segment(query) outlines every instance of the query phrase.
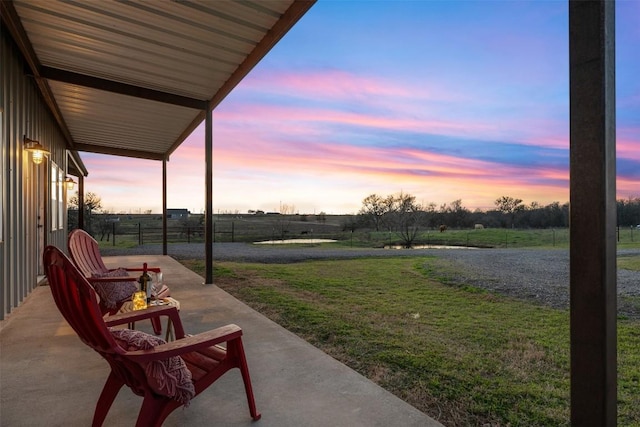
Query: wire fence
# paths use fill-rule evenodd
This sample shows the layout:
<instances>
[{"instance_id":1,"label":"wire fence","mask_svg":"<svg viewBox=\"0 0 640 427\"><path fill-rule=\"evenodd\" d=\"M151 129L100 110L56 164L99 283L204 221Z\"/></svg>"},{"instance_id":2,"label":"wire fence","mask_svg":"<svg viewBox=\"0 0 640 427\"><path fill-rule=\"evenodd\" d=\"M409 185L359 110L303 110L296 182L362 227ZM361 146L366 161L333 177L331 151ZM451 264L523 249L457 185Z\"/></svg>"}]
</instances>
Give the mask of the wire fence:
<instances>
[{"instance_id":1,"label":"wire fence","mask_svg":"<svg viewBox=\"0 0 640 427\"><path fill-rule=\"evenodd\" d=\"M345 245L366 247L405 246L406 242L400 233L393 231L374 231L370 229L359 229L351 230L338 227L313 227L303 224L291 224L287 227L272 225L257 226L250 223L230 221L213 221L213 242L255 242L293 240L301 242L317 240L336 240ZM436 229L421 229L410 243L412 247L433 246L497 247L501 248L538 246L557 247L568 246L570 238L568 228L552 229L487 229L449 229L442 232ZM156 222L120 223L116 222L100 227L100 231L92 235L104 245L139 245L163 242L163 227ZM205 226L170 224L167 227L167 243L203 243L205 239ZM618 243L629 243L640 242L640 229L633 227L621 227L617 229L616 235Z\"/></svg>"},{"instance_id":2,"label":"wire fence","mask_svg":"<svg viewBox=\"0 0 640 427\"><path fill-rule=\"evenodd\" d=\"M238 227L235 222L223 221L213 223L213 242L250 242L270 240L279 240L299 238L342 240L349 236L338 230L318 230L314 231L308 227L297 227L301 229L290 230L279 227L256 227L248 224ZM163 229L161 225L140 222L132 224L113 222L105 226L101 226L98 232L93 233L94 238L102 242L109 242L114 246L120 244L131 243L139 245L154 243L161 243L163 239ZM175 224L167 226L167 242L172 243L200 243L205 241L205 226L187 226Z\"/></svg>"}]
</instances>

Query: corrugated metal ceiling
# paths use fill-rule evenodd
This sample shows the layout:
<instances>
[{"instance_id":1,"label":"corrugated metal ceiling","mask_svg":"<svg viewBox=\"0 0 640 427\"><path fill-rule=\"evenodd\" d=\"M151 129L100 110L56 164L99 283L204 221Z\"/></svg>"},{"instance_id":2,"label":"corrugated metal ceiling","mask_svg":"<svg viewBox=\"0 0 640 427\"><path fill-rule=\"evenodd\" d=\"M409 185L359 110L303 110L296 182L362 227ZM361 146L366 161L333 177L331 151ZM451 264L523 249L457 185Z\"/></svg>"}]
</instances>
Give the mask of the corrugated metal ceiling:
<instances>
[{"instance_id":1,"label":"corrugated metal ceiling","mask_svg":"<svg viewBox=\"0 0 640 427\"><path fill-rule=\"evenodd\" d=\"M29 56L34 75L43 93L67 136L71 149L154 159L167 158L203 119L205 109L214 108L270 49L304 14L315 1L274 0L270 1L171 1L165 0L143 1L52 1L15 1L3 3L3 21L9 22L14 38L24 38L19 43L25 55Z\"/></svg>"}]
</instances>

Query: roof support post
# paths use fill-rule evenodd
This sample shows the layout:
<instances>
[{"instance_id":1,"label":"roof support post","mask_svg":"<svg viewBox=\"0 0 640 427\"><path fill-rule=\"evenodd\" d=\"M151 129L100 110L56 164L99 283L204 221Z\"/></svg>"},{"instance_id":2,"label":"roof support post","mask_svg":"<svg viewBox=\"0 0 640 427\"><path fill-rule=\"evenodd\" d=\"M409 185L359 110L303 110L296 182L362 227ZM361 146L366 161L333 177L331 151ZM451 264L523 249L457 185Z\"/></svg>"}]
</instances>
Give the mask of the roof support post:
<instances>
[{"instance_id":1,"label":"roof support post","mask_svg":"<svg viewBox=\"0 0 640 427\"><path fill-rule=\"evenodd\" d=\"M616 296L616 241L615 237L616 215L615 84L615 24L614 20L615 2L607 0L586 1L569 0L570 91L570 293L571 377L571 424L575 426L615 426L617 417L616 370L617 366L616 345Z\"/></svg>"},{"instance_id":2,"label":"roof support post","mask_svg":"<svg viewBox=\"0 0 640 427\"><path fill-rule=\"evenodd\" d=\"M165 157L162 161L162 225L163 241L162 252L165 257L168 253L167 246L167 160Z\"/></svg>"},{"instance_id":3,"label":"roof support post","mask_svg":"<svg viewBox=\"0 0 640 427\"><path fill-rule=\"evenodd\" d=\"M81 173L78 177L79 184L78 187L78 228L84 230L85 230L85 214L84 216L85 211L84 192L84 177Z\"/></svg>"},{"instance_id":4,"label":"roof support post","mask_svg":"<svg viewBox=\"0 0 640 427\"><path fill-rule=\"evenodd\" d=\"M212 210L213 166L212 164L213 160L212 122L212 110L206 110L205 115L205 160L206 164L205 169L205 284L213 284L213 263L212 259L213 239L213 214Z\"/></svg>"}]
</instances>

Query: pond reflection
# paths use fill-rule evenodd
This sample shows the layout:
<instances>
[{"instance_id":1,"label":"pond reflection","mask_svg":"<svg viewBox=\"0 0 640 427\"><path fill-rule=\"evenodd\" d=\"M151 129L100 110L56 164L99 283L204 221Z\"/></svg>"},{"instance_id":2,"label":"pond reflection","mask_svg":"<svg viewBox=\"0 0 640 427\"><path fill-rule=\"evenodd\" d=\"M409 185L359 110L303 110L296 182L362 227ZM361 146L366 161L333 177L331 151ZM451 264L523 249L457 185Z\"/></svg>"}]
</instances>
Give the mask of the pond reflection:
<instances>
[{"instance_id":1,"label":"pond reflection","mask_svg":"<svg viewBox=\"0 0 640 427\"><path fill-rule=\"evenodd\" d=\"M407 248L401 245L386 245L383 249L480 249L476 247L463 246L459 246L437 245L417 245Z\"/></svg>"},{"instance_id":2,"label":"pond reflection","mask_svg":"<svg viewBox=\"0 0 640 427\"><path fill-rule=\"evenodd\" d=\"M330 243L337 242L337 240L331 239L282 239L278 240L270 240L266 241L254 242L254 244L305 244Z\"/></svg>"}]
</instances>

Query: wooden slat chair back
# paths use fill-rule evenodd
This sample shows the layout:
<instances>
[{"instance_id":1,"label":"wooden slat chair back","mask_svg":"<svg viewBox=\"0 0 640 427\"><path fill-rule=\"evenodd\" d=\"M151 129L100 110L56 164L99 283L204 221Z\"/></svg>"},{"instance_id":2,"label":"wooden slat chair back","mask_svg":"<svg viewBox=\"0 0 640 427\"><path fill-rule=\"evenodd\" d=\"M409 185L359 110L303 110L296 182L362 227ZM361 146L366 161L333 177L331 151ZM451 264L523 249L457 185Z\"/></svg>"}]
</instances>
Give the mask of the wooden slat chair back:
<instances>
[{"instance_id":1,"label":"wooden slat chair back","mask_svg":"<svg viewBox=\"0 0 640 427\"><path fill-rule=\"evenodd\" d=\"M97 241L85 231L81 229L75 229L69 234L68 243L69 253L73 261L81 272L87 277L91 277L95 273L105 273L109 271L102 259Z\"/></svg>"},{"instance_id":2,"label":"wooden slat chair back","mask_svg":"<svg viewBox=\"0 0 640 427\"><path fill-rule=\"evenodd\" d=\"M96 276L100 276L113 270L106 267L103 261L100 251L98 243L92 236L82 229L75 229L69 234L68 241L68 251L71 258L77 267L90 281L95 283L101 281L119 282L130 281L135 282L138 278L132 276L122 277L111 277L93 278ZM101 309L103 314L115 314L120 310L121 304L114 309L101 304ZM154 331L158 336L162 331L162 326L158 319L152 319L151 321ZM142 272L143 268L124 268L129 272ZM146 270L160 274L160 268L156 267L151 267Z\"/></svg>"},{"instance_id":3,"label":"wooden slat chair back","mask_svg":"<svg viewBox=\"0 0 640 427\"><path fill-rule=\"evenodd\" d=\"M144 398L135 426L160 426L170 413L184 404L169 397L160 395L153 391L144 367L151 362L179 356L184 360L191 376L197 396L230 369L239 368L243 379L251 416L255 421L261 417L256 408L241 336L243 331L237 325L229 325L193 336L186 336L175 307L155 307L151 310L121 314L103 319L96 292L87 280L66 255L54 246L48 246L44 252L44 265L54 300L62 315L84 343L96 351L109 363L111 370L96 406L92 426L101 426L120 389L126 384L136 394ZM176 341L159 345L150 350L128 350L120 346L112 334L109 327L128 323L145 317L167 315L175 324ZM226 349L217 344L226 343Z\"/></svg>"},{"instance_id":4,"label":"wooden slat chair back","mask_svg":"<svg viewBox=\"0 0 640 427\"><path fill-rule=\"evenodd\" d=\"M92 236L82 229L75 229L69 233L68 242L68 248L71 258L78 268L86 277L90 277L94 274L99 273L105 273L112 270L106 267L103 261L100 251L98 243ZM162 270L158 267L148 267L148 271L158 273ZM142 272L143 268L124 268L128 271L135 272Z\"/></svg>"}]
</instances>

